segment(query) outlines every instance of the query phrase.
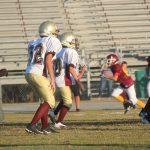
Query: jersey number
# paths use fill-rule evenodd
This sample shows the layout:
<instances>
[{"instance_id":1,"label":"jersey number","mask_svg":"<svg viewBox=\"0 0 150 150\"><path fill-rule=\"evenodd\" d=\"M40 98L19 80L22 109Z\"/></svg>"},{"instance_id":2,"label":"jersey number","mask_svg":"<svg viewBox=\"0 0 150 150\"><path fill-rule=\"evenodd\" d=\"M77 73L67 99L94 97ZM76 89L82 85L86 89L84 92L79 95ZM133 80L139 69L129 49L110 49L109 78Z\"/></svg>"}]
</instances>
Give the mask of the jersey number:
<instances>
[{"instance_id":1,"label":"jersey number","mask_svg":"<svg viewBox=\"0 0 150 150\"><path fill-rule=\"evenodd\" d=\"M62 63L60 59L56 59L54 62L54 72L56 77L58 77L61 73L62 67Z\"/></svg>"},{"instance_id":2,"label":"jersey number","mask_svg":"<svg viewBox=\"0 0 150 150\"><path fill-rule=\"evenodd\" d=\"M42 44L37 45L36 47L32 46L29 47L29 56L30 54L29 62L33 64L42 64L43 60L42 56L43 48Z\"/></svg>"}]
</instances>

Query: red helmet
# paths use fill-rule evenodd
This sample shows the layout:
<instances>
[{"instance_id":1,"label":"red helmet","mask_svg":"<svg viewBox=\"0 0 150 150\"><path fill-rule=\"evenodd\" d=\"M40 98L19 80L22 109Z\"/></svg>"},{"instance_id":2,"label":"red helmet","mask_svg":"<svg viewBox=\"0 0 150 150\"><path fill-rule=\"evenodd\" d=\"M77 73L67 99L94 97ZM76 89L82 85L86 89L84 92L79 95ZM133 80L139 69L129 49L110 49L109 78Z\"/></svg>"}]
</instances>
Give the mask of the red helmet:
<instances>
[{"instance_id":1,"label":"red helmet","mask_svg":"<svg viewBox=\"0 0 150 150\"><path fill-rule=\"evenodd\" d=\"M111 66L117 63L119 60L118 56L115 54L111 54L107 56L107 63L110 67Z\"/></svg>"}]
</instances>

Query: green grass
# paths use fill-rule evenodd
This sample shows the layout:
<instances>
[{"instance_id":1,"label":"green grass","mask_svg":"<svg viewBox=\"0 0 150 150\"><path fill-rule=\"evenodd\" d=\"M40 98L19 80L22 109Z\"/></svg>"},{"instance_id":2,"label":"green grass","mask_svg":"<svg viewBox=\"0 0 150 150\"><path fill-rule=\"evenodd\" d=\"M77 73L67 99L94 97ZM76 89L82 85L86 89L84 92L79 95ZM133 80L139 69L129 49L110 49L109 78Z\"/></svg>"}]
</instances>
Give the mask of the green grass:
<instances>
[{"instance_id":1,"label":"green grass","mask_svg":"<svg viewBox=\"0 0 150 150\"><path fill-rule=\"evenodd\" d=\"M9 113L5 114L5 119L1 125L0 123L0 150L134 150L146 150L150 149L150 125L145 125L141 123L138 114L140 110L136 109L137 110L131 110L128 114L124 115L122 110L97 110L89 111L73 112L69 112L67 116L65 121L67 128L60 130L60 133L54 133L47 135L37 135L29 134L25 132L25 127L28 122L31 121L33 114Z\"/></svg>"}]
</instances>

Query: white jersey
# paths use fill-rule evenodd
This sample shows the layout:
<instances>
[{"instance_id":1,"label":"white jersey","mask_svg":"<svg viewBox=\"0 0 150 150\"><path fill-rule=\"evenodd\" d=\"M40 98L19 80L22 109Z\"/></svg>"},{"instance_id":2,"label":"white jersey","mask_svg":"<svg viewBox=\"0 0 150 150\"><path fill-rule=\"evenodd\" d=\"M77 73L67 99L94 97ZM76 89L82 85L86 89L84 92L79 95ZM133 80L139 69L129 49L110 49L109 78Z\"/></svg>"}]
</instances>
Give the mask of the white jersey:
<instances>
[{"instance_id":1,"label":"white jersey","mask_svg":"<svg viewBox=\"0 0 150 150\"><path fill-rule=\"evenodd\" d=\"M33 73L39 75L47 76L47 73L45 63L45 56L49 53L55 54L59 52L62 48L62 46L60 42L57 38L53 36L48 36L50 37L42 37L42 38L40 37L36 39L31 41L30 43L29 41L28 49L28 53L29 57L28 62L26 69L26 74L29 73Z\"/></svg>"},{"instance_id":2,"label":"white jersey","mask_svg":"<svg viewBox=\"0 0 150 150\"><path fill-rule=\"evenodd\" d=\"M71 48L64 48L56 55L55 66L55 76L56 86L59 87L69 86L73 84L72 82L72 78L69 72L69 66L72 65L75 69L76 70L78 66L78 62L79 58L77 51Z\"/></svg>"}]
</instances>

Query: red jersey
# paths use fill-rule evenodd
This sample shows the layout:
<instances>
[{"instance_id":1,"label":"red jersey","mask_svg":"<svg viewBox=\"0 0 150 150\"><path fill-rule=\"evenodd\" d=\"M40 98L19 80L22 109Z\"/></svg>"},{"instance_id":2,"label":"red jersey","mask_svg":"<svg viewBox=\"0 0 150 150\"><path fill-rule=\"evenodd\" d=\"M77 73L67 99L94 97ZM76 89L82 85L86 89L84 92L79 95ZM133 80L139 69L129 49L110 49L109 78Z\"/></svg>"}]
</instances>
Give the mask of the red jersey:
<instances>
[{"instance_id":1,"label":"red jersey","mask_svg":"<svg viewBox=\"0 0 150 150\"><path fill-rule=\"evenodd\" d=\"M118 75L117 83L118 81L122 87L127 88L134 84L134 80L132 78L123 68L121 64L116 64L111 66L111 70L114 76L115 73L119 74Z\"/></svg>"}]
</instances>

